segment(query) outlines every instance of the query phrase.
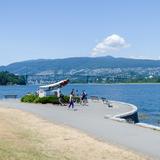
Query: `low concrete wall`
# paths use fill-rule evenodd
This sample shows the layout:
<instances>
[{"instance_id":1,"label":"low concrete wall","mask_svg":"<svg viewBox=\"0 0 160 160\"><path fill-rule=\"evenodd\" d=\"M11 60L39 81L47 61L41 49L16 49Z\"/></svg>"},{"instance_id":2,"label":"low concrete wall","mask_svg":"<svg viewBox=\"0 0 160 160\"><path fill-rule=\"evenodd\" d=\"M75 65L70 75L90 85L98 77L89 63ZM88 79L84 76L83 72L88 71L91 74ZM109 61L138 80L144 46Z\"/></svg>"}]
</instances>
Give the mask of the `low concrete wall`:
<instances>
[{"instance_id":1,"label":"low concrete wall","mask_svg":"<svg viewBox=\"0 0 160 160\"><path fill-rule=\"evenodd\" d=\"M131 108L131 111L124 113L116 115L112 117L111 118L111 119L119 121L123 121L131 123L138 123L139 122L138 115L137 107L134 105L127 103L122 102L118 102L119 103L123 105L126 105ZM114 102L116 101L111 101ZM117 100L116 102L117 104Z\"/></svg>"},{"instance_id":2,"label":"low concrete wall","mask_svg":"<svg viewBox=\"0 0 160 160\"><path fill-rule=\"evenodd\" d=\"M138 123L135 125L141 126L139 127L149 128L155 130L160 131L160 127L149 124L143 123Z\"/></svg>"},{"instance_id":3,"label":"low concrete wall","mask_svg":"<svg viewBox=\"0 0 160 160\"><path fill-rule=\"evenodd\" d=\"M130 115L122 117L124 116L120 117L124 119L128 122L131 123L133 122L134 123L138 123L139 121L138 117L138 113L136 112Z\"/></svg>"}]
</instances>

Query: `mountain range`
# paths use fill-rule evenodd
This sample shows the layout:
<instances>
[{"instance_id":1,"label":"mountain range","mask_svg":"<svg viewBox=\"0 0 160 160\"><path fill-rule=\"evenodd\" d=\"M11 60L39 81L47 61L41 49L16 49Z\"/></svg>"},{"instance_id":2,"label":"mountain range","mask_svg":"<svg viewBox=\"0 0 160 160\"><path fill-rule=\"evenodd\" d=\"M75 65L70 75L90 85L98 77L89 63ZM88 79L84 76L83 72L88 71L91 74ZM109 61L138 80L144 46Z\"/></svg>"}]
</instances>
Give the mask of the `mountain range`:
<instances>
[{"instance_id":1,"label":"mountain range","mask_svg":"<svg viewBox=\"0 0 160 160\"><path fill-rule=\"evenodd\" d=\"M153 60L141 59L121 58L115 58L111 56L107 56L103 57L77 57L61 59L43 59L31 60L13 63L6 66L0 66L0 71L8 71L12 73L21 75L28 74L33 74L31 75L37 74L41 75L50 74L73 74L80 73L78 74L85 73L89 73L90 71L97 70L113 69L118 68L122 69L123 68L151 68L155 68L160 67L160 60Z\"/></svg>"}]
</instances>

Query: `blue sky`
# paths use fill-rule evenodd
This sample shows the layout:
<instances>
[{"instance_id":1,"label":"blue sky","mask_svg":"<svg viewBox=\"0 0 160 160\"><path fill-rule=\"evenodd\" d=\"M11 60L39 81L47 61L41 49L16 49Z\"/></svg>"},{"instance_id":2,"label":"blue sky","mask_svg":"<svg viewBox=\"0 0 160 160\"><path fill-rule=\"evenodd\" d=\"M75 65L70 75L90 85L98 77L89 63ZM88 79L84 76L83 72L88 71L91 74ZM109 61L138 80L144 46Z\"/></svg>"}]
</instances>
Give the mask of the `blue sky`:
<instances>
[{"instance_id":1,"label":"blue sky","mask_svg":"<svg viewBox=\"0 0 160 160\"><path fill-rule=\"evenodd\" d=\"M0 65L5 65L13 62L32 59L46 58L44 59L53 58L77 57L86 56L98 56L111 55L117 57L125 57L159 59L160 55L160 0L13 0L0 0Z\"/></svg>"}]
</instances>

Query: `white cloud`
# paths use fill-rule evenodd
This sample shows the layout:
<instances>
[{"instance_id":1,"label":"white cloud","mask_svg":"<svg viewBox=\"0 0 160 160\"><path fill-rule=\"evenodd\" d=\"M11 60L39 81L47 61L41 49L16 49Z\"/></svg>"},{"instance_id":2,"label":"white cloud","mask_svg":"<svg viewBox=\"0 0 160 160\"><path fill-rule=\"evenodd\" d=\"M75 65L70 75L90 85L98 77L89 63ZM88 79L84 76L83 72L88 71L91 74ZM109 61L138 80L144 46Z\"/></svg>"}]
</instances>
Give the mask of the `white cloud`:
<instances>
[{"instance_id":1,"label":"white cloud","mask_svg":"<svg viewBox=\"0 0 160 160\"><path fill-rule=\"evenodd\" d=\"M110 52L118 51L123 48L129 47L129 45L125 40L124 38L116 34L112 34L112 35L107 37L102 41L98 43L92 51L92 56L97 56L103 54L112 53Z\"/></svg>"}]
</instances>

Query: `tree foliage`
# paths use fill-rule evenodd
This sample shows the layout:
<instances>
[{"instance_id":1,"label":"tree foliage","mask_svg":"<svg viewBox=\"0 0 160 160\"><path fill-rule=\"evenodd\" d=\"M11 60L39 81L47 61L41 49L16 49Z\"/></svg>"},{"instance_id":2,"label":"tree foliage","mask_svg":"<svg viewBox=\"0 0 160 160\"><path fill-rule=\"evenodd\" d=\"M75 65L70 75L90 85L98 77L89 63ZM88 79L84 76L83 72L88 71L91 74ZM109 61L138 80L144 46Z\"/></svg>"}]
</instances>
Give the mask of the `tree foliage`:
<instances>
[{"instance_id":1,"label":"tree foliage","mask_svg":"<svg viewBox=\"0 0 160 160\"><path fill-rule=\"evenodd\" d=\"M22 76L15 75L6 71L2 71L4 72L0 72L0 85L15 85L13 84L21 85L25 85L26 84L25 80L26 79Z\"/></svg>"}]
</instances>

